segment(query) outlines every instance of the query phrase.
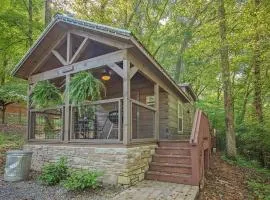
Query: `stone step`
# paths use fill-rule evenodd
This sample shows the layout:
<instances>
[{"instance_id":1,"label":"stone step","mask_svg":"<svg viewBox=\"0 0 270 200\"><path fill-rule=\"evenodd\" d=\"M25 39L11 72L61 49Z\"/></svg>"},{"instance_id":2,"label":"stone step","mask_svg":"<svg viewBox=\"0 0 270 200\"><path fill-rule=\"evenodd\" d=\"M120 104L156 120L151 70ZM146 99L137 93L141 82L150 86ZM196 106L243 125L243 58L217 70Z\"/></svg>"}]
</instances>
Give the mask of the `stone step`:
<instances>
[{"instance_id":1,"label":"stone step","mask_svg":"<svg viewBox=\"0 0 270 200\"><path fill-rule=\"evenodd\" d=\"M189 144L189 140L178 140L174 141L166 140L167 141L163 140L165 141L161 141L158 143L159 147L191 147L190 142Z\"/></svg>"},{"instance_id":2,"label":"stone step","mask_svg":"<svg viewBox=\"0 0 270 200\"><path fill-rule=\"evenodd\" d=\"M182 174L191 175L192 171L191 165L177 164L161 163L157 162L153 162L151 163L150 164L150 171L164 172L169 174L173 174L177 173L178 175Z\"/></svg>"},{"instance_id":3,"label":"stone step","mask_svg":"<svg viewBox=\"0 0 270 200\"><path fill-rule=\"evenodd\" d=\"M191 155L190 148L188 147L184 148L186 147L159 147L157 148L156 149L156 154L163 155L178 155L189 156Z\"/></svg>"},{"instance_id":4,"label":"stone step","mask_svg":"<svg viewBox=\"0 0 270 200\"><path fill-rule=\"evenodd\" d=\"M190 184L192 183L191 178L192 178L191 175L182 175L169 173L154 171L147 171L146 174L145 178L149 180L153 180L160 181L176 183L185 184Z\"/></svg>"},{"instance_id":5,"label":"stone step","mask_svg":"<svg viewBox=\"0 0 270 200\"><path fill-rule=\"evenodd\" d=\"M165 163L174 164L187 164L187 165L191 164L191 158L190 156L174 155L164 155L157 154L153 155L153 162Z\"/></svg>"}]
</instances>

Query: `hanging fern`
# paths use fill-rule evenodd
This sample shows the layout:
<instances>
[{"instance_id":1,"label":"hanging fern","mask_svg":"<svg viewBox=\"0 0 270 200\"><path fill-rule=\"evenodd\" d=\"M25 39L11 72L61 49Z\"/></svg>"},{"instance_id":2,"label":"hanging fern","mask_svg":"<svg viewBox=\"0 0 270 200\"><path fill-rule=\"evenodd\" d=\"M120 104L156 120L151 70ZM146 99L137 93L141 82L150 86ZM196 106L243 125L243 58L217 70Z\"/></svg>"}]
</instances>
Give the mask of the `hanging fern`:
<instances>
[{"instance_id":1,"label":"hanging fern","mask_svg":"<svg viewBox=\"0 0 270 200\"><path fill-rule=\"evenodd\" d=\"M73 104L77 105L81 105L85 100L94 101L99 100L101 97L101 91L105 89L104 84L99 80L94 77L91 73L87 72L81 72L79 73L78 73L74 76L72 78L69 85L69 94L70 100Z\"/></svg>"},{"instance_id":2,"label":"hanging fern","mask_svg":"<svg viewBox=\"0 0 270 200\"><path fill-rule=\"evenodd\" d=\"M33 105L39 108L43 108L61 104L62 102L62 96L60 90L54 85L48 81L40 81L42 82L38 82L36 86L34 88L31 97L30 96L32 103L31 105Z\"/></svg>"}]
</instances>

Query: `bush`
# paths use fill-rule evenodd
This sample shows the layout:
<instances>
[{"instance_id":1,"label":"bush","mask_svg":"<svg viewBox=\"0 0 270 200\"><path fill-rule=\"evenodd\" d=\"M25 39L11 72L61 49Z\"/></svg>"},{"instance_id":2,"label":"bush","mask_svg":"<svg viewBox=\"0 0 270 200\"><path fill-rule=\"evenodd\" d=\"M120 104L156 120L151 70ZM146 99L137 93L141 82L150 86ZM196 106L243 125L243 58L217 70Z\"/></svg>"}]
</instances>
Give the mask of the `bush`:
<instances>
[{"instance_id":1,"label":"bush","mask_svg":"<svg viewBox=\"0 0 270 200\"><path fill-rule=\"evenodd\" d=\"M61 181L65 179L69 176L66 158L60 158L60 160L59 161L55 163L51 163L44 166L42 170L42 174L39 177L39 179L43 184L52 186L57 184Z\"/></svg>"},{"instance_id":2,"label":"bush","mask_svg":"<svg viewBox=\"0 0 270 200\"><path fill-rule=\"evenodd\" d=\"M97 172L81 170L82 171L73 171L69 177L65 180L62 183L62 184L66 189L71 190L83 190L87 188L95 189L96 188L100 186L97 179L101 174Z\"/></svg>"}]
</instances>

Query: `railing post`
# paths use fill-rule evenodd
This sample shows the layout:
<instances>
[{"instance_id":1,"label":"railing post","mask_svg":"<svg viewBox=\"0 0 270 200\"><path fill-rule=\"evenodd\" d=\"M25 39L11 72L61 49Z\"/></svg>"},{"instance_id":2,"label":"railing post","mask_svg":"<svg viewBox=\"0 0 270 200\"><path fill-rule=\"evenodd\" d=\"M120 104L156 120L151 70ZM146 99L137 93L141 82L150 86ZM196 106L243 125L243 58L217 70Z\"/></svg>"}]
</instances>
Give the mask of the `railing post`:
<instances>
[{"instance_id":1,"label":"railing post","mask_svg":"<svg viewBox=\"0 0 270 200\"><path fill-rule=\"evenodd\" d=\"M159 140L159 85L157 84L155 84L154 87L155 104L155 110L156 108L155 115L155 139L158 140Z\"/></svg>"},{"instance_id":2,"label":"railing post","mask_svg":"<svg viewBox=\"0 0 270 200\"><path fill-rule=\"evenodd\" d=\"M64 118L65 116L64 121L64 142L66 142L66 144L69 140L70 126L69 127L70 121L70 109L69 102L70 104L69 99L69 89L70 75L68 75L70 74L66 75L66 81L65 86L66 86L65 103L65 109Z\"/></svg>"},{"instance_id":3,"label":"railing post","mask_svg":"<svg viewBox=\"0 0 270 200\"><path fill-rule=\"evenodd\" d=\"M130 92L130 62L127 60L123 60L123 143L126 145L130 144L131 136L131 117L130 115L131 111Z\"/></svg>"},{"instance_id":4,"label":"railing post","mask_svg":"<svg viewBox=\"0 0 270 200\"><path fill-rule=\"evenodd\" d=\"M118 100L118 140L121 141L121 133L122 119L122 111L121 100Z\"/></svg>"},{"instance_id":5,"label":"railing post","mask_svg":"<svg viewBox=\"0 0 270 200\"><path fill-rule=\"evenodd\" d=\"M28 141L30 137L31 132L31 128L32 122L31 124L30 105L30 98L31 86L29 83L27 93L28 97L27 102L27 123L28 121L27 126L27 130L24 136L25 136L25 141Z\"/></svg>"}]
</instances>

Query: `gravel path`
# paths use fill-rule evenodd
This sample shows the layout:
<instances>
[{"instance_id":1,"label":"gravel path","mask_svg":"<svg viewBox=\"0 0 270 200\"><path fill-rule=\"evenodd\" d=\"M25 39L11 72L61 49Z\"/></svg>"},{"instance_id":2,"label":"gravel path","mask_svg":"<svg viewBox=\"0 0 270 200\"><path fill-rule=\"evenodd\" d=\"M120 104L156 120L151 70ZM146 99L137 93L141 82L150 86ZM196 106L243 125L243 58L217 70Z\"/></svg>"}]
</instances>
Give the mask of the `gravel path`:
<instances>
[{"instance_id":1,"label":"gravel path","mask_svg":"<svg viewBox=\"0 0 270 200\"><path fill-rule=\"evenodd\" d=\"M49 186L44 186L40 184L35 180L26 181L20 182L4 182L2 174L0 177L0 199L3 200L87 200L106 200L111 199L123 190L123 188L117 187L104 187L97 190L92 190L80 192L69 192L63 188L58 186L48 187Z\"/></svg>"}]
</instances>

